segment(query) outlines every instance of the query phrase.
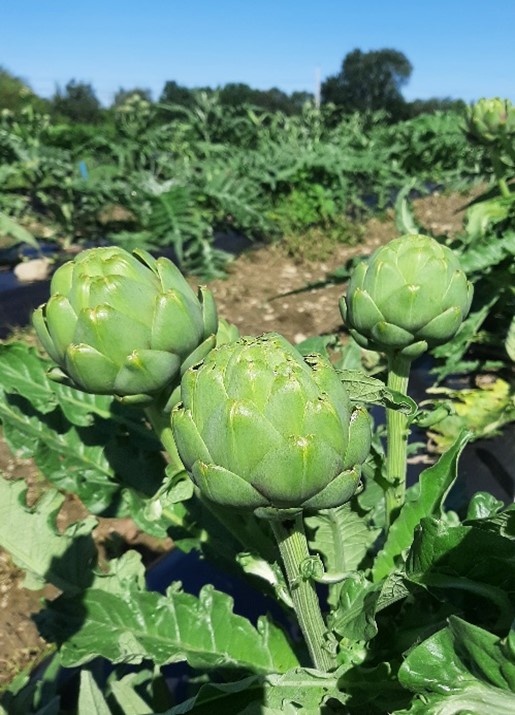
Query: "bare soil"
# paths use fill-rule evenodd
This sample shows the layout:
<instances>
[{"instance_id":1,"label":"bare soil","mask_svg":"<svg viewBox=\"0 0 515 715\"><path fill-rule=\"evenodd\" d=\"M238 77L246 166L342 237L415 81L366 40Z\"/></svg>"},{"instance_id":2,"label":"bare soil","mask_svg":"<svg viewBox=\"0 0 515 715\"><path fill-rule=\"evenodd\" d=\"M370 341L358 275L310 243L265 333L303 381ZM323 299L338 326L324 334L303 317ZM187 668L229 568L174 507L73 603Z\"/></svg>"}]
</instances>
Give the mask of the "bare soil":
<instances>
[{"instance_id":1,"label":"bare soil","mask_svg":"<svg viewBox=\"0 0 515 715\"><path fill-rule=\"evenodd\" d=\"M366 223L361 244L354 246L336 244L328 256L325 250L323 260L295 259L279 246L259 247L240 256L231 264L227 279L213 281L209 286L214 294L221 316L238 326L242 334L255 335L270 331L278 331L295 344L310 336L332 333L342 328L337 302L345 290L342 285L334 285L286 296L281 295L321 280L354 255L367 253L398 235L391 212L382 219L374 218ZM23 588L23 574L13 566L8 556L0 551L0 689L24 668L31 667L49 648L41 638L30 615L39 610L44 592L31 592ZM472 195L436 193L416 201L414 205L416 216L422 225L434 233L447 235L460 231L463 224L463 207ZM171 541L160 542L149 540L141 534L130 520L102 519L96 534L97 542L102 549L111 538L121 539L130 546L145 548L149 557L171 547ZM24 478L30 486L38 480L37 470L32 462L11 454L0 438L0 470L10 478ZM84 516L84 508L74 497L66 500L63 517L67 521Z\"/></svg>"}]
</instances>

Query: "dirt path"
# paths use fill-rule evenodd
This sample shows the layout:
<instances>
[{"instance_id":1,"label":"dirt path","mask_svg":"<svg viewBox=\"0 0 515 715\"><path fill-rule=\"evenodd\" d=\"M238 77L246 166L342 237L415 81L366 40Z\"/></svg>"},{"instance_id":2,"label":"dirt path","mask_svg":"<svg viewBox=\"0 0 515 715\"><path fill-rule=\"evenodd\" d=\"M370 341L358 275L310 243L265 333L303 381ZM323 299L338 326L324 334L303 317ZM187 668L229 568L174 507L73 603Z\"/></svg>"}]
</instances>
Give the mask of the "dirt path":
<instances>
[{"instance_id":1,"label":"dirt path","mask_svg":"<svg viewBox=\"0 0 515 715\"><path fill-rule=\"evenodd\" d=\"M370 252L380 245L399 235L391 212L382 220L374 218L366 224L362 242L355 246L337 245L331 256L320 261L296 262L286 255L282 248L261 248L241 256L231 265L229 279L213 281L209 286L215 295L220 315L237 325L243 333L254 335L273 330L280 332L292 342L299 342L309 336L335 332L342 324L337 302L344 292L344 285L335 285L283 297L277 296L322 280L351 257ZM420 223L436 234L452 234L462 229L463 222L463 207L469 199L461 194L444 195L436 193L415 202L415 214Z\"/></svg>"}]
</instances>

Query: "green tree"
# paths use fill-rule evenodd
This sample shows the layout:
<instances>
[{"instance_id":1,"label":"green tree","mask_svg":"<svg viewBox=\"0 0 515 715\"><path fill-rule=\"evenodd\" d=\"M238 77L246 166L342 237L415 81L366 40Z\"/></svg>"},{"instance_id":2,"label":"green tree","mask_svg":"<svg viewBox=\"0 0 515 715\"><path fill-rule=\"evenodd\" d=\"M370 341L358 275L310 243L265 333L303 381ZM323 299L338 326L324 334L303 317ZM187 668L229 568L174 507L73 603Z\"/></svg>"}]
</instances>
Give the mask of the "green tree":
<instances>
[{"instance_id":1,"label":"green tree","mask_svg":"<svg viewBox=\"0 0 515 715\"><path fill-rule=\"evenodd\" d=\"M226 106L236 107L240 107L244 105L258 105L258 99L259 91L252 88L248 85L244 83L229 83L220 88L219 93L221 103Z\"/></svg>"},{"instance_id":2,"label":"green tree","mask_svg":"<svg viewBox=\"0 0 515 715\"><path fill-rule=\"evenodd\" d=\"M279 111L288 114L295 114L300 112L304 103L314 97L306 92L296 92L290 95L275 87L267 90L255 89L244 83L228 83L219 89L221 104L232 107L239 108L245 105L251 105L270 112L275 112Z\"/></svg>"},{"instance_id":3,"label":"green tree","mask_svg":"<svg viewBox=\"0 0 515 715\"><path fill-rule=\"evenodd\" d=\"M404 54L394 49L383 49L364 53L359 49L355 49L344 58L340 72L336 75L328 77L322 84L321 93L323 103L333 103L345 112L387 110L394 119L401 118L405 113L406 103L400 91L409 79L413 69L411 64Z\"/></svg>"},{"instance_id":4,"label":"green tree","mask_svg":"<svg viewBox=\"0 0 515 715\"><path fill-rule=\"evenodd\" d=\"M463 100L448 98L450 97L441 98L435 97L437 98L421 99L416 99L409 103L408 108L410 117L414 117L423 114L433 114L440 111L454 111L458 113L462 113L468 105Z\"/></svg>"},{"instance_id":5,"label":"green tree","mask_svg":"<svg viewBox=\"0 0 515 715\"><path fill-rule=\"evenodd\" d=\"M178 84L176 81L167 81L159 98L159 102L163 104L178 105L185 107L192 107L195 102L195 90L186 87Z\"/></svg>"},{"instance_id":6,"label":"green tree","mask_svg":"<svg viewBox=\"0 0 515 715\"><path fill-rule=\"evenodd\" d=\"M52 100L53 110L56 115L64 117L75 122L90 123L96 123L100 121L102 114L100 103L91 84L72 80L67 83L64 91L58 88Z\"/></svg>"}]
</instances>

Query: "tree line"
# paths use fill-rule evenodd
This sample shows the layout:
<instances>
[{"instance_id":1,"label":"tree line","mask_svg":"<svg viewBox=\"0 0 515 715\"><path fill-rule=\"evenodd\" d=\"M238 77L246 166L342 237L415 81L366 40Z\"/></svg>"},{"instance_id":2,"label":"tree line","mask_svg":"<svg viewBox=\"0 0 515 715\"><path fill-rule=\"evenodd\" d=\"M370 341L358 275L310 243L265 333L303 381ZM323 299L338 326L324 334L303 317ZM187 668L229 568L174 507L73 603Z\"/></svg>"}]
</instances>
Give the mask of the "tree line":
<instances>
[{"instance_id":1,"label":"tree line","mask_svg":"<svg viewBox=\"0 0 515 715\"><path fill-rule=\"evenodd\" d=\"M0 108L16 112L29 105L52 116L58 120L95 124L104 121L109 114L122 108L135 99L151 104L187 108L192 108L199 93L216 94L221 105L234 108L252 106L270 112L282 112L289 115L300 114L304 103L317 101L335 106L342 115L356 112L369 112L383 110L386 118L393 122L443 109L461 109L465 103L459 99L437 98L407 102L402 94L402 89L409 80L414 67L401 51L388 48L366 52L355 49L344 57L339 72L326 78L321 84L319 96L306 92L287 93L275 87L267 90L255 89L244 83L229 83L215 89L210 87L190 88L179 84L174 80L167 81L156 103L149 89L138 87L128 89L120 88L115 94L109 108L103 108L91 83L71 79L63 88L58 86L52 98L44 99L36 95L24 81L0 66ZM168 109L162 116L169 120L171 115Z\"/></svg>"}]
</instances>

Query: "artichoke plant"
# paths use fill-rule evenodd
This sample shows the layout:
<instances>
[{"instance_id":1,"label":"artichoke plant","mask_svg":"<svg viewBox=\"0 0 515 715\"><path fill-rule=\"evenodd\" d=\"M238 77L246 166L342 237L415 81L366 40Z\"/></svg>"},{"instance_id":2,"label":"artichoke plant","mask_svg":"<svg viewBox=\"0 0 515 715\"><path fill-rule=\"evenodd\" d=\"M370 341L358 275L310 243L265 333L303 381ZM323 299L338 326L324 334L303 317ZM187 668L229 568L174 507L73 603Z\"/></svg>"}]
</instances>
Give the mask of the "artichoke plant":
<instances>
[{"instance_id":1,"label":"artichoke plant","mask_svg":"<svg viewBox=\"0 0 515 715\"><path fill-rule=\"evenodd\" d=\"M203 362L186 370L181 383L182 401L172 412L172 428L180 457L195 483L206 497L216 503L237 508L255 510L258 516L282 519L288 514L337 506L349 500L358 486L361 464L367 456L370 445L370 428L367 413L361 408L352 408L346 391L330 362L319 356L305 358L280 335L272 333L256 338L246 338L214 348Z\"/></svg>"},{"instance_id":2,"label":"artichoke plant","mask_svg":"<svg viewBox=\"0 0 515 715\"><path fill-rule=\"evenodd\" d=\"M363 347L391 354L396 354L411 360L419 356L429 348L448 341L454 336L469 311L473 289L452 250L429 237L421 235L407 235L392 241L374 252L367 263L361 263L354 272L349 283L346 297L339 302L343 318L355 340Z\"/></svg>"},{"instance_id":3,"label":"artichoke plant","mask_svg":"<svg viewBox=\"0 0 515 715\"><path fill-rule=\"evenodd\" d=\"M480 143L485 144L490 144L508 136L515 137L515 108L509 100L497 98L487 99L483 98L466 110L466 127L470 137Z\"/></svg>"},{"instance_id":4,"label":"artichoke plant","mask_svg":"<svg viewBox=\"0 0 515 715\"><path fill-rule=\"evenodd\" d=\"M491 99L481 99L466 110L465 127L469 139L487 147L488 153L500 191L502 196L508 198L511 194L508 182L512 177L512 173L515 166L515 108L509 100L497 98Z\"/></svg>"},{"instance_id":5,"label":"artichoke plant","mask_svg":"<svg viewBox=\"0 0 515 715\"><path fill-rule=\"evenodd\" d=\"M86 250L59 268L52 277L49 301L34 312L33 321L38 337L50 356L60 368L58 376L70 378L74 385L85 391L100 394L113 394L134 401L150 399L179 378L180 369L199 359L214 346L217 327L216 307L210 291L200 288L198 298L177 267L166 258L155 259L145 251L138 250L131 254L118 247L104 247Z\"/></svg>"}]
</instances>

